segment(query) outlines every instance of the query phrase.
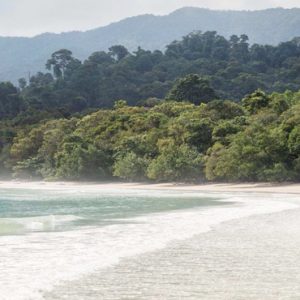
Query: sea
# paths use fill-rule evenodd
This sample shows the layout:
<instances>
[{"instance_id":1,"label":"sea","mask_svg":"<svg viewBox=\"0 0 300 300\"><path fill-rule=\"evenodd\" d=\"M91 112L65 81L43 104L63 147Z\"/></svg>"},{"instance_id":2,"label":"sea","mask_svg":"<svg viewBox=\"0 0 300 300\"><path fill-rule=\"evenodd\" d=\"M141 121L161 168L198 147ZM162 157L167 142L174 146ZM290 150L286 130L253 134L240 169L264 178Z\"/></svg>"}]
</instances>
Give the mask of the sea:
<instances>
[{"instance_id":1,"label":"sea","mask_svg":"<svg viewBox=\"0 0 300 300\"><path fill-rule=\"evenodd\" d=\"M91 189L87 186L76 185L72 186L29 188L0 187L0 300L43 299L199 299L204 297L178 289L178 283L184 281L192 282L195 275L191 272L182 277L182 271L177 270L176 257L182 256L190 250L182 246L188 240L211 231L222 223L255 215L266 214L294 208L296 204L279 201L275 195L263 195L244 193L223 193L165 189L160 190L109 188ZM169 282L167 277L163 280L157 275L162 270L173 275L178 273L178 282L171 276ZM195 251L188 264L203 263ZM183 243L178 251L165 251L179 244ZM155 286L157 293L149 297L149 290L153 291ZM150 262L153 256L157 258L153 266ZM172 253L166 259L161 253ZM163 296L166 290L170 292L169 297ZM123 281L123 290L118 283ZM143 277L138 276L144 272Z\"/></svg>"}]
</instances>

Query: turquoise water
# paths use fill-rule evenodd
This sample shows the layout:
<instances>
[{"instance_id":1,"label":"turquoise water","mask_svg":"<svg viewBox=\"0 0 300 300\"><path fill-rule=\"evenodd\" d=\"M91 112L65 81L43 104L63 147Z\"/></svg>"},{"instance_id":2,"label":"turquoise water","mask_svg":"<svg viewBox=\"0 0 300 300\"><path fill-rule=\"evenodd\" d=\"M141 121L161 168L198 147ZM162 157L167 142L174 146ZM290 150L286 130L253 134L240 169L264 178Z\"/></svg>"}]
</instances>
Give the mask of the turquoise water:
<instances>
[{"instance_id":1,"label":"turquoise water","mask_svg":"<svg viewBox=\"0 0 300 300\"><path fill-rule=\"evenodd\" d=\"M225 209L233 202L225 196L192 192L160 190L104 189L91 188L87 186L66 186L59 188L42 187L40 188L0 188L0 298L17 300L32 299L44 299L44 294L55 290L57 285L75 280L80 280L104 268L111 267L118 264L120 260L163 248L173 241L182 240L209 229L209 222L219 222L219 218L212 215L205 215L207 211Z\"/></svg>"},{"instance_id":2,"label":"turquoise water","mask_svg":"<svg viewBox=\"0 0 300 300\"><path fill-rule=\"evenodd\" d=\"M0 235L15 234L23 234L27 232L38 231L64 231L86 226L102 226L127 222L127 219L143 215L186 209L198 207L206 207L220 205L224 205L224 202L218 202L216 198L201 196L190 193L146 191L137 193L132 191L123 192L113 191L90 192L85 190L41 190L19 189L2 189L0 192Z\"/></svg>"},{"instance_id":3,"label":"turquoise water","mask_svg":"<svg viewBox=\"0 0 300 300\"><path fill-rule=\"evenodd\" d=\"M66 299L71 300L170 299L244 299L246 295L255 295L250 299L267 299L267 295L271 295L268 299L272 300L283 283L292 282L291 288L279 290L285 295L289 296L299 277L297 261L299 245L295 243L299 234L298 213L294 217L294 225L290 226L290 216L286 216L286 227L284 227L281 218L266 219L259 229L256 219L249 223L252 217L264 214L269 215L287 210L299 209L299 199L290 195L243 193L208 193L182 191L118 189L83 185L70 185L64 184L60 187L38 184L30 188L13 188L19 184L11 184L12 188L0 188L0 299L11 300L51 300ZM289 237L285 243L290 251L287 256L286 248L281 246L280 240ZM264 289L260 289L260 283L267 278L270 284ZM227 296L228 286L232 288L232 295L239 295L235 298ZM274 225L271 229L262 235L262 230ZM284 270L281 277L277 277L279 269ZM274 259L270 261L270 254L275 254ZM285 274L292 274L288 281ZM240 262L246 262L243 269Z\"/></svg>"}]
</instances>

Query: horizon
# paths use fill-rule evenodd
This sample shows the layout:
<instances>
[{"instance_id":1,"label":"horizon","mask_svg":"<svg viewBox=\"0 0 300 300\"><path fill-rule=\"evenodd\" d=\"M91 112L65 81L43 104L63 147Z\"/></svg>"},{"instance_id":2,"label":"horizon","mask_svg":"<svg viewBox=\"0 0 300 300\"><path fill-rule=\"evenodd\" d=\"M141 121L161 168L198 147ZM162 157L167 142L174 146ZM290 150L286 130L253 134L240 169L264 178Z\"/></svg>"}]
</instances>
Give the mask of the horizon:
<instances>
[{"instance_id":1,"label":"horizon","mask_svg":"<svg viewBox=\"0 0 300 300\"><path fill-rule=\"evenodd\" d=\"M98 28L105 27L129 18L145 15L163 16L168 15L178 10L186 8L194 8L205 9L215 11L260 11L270 9L287 9L300 8L298 1L265 0L259 1L240 0L232 1L229 5L223 0L215 0L211 1L203 0L174 0L172 4L161 4L154 0L150 5L148 0L134 0L134 2L139 2L140 5L122 3L120 11L114 10L109 6L112 4L99 3L94 0L87 0L84 9L79 5L75 3L70 11L69 6L70 0L66 0L60 1L61 11L57 12L56 0L42 6L34 0L29 0L27 5L16 3L20 0L13 0L8 3L0 3L0 37L35 37L45 33L54 34L58 34L70 32L84 32ZM34 9L31 8L34 3Z\"/></svg>"}]
</instances>

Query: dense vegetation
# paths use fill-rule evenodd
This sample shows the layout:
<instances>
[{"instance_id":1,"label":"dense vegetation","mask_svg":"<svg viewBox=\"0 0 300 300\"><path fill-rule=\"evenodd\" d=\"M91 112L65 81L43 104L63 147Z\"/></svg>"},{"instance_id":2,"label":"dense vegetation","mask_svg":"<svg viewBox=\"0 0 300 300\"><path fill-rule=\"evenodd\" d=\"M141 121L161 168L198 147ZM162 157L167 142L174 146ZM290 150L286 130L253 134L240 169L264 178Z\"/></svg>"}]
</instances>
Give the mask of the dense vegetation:
<instances>
[{"instance_id":1,"label":"dense vegetation","mask_svg":"<svg viewBox=\"0 0 300 300\"><path fill-rule=\"evenodd\" d=\"M138 50L132 54L124 46L113 46L106 52L95 52L84 63L73 57L71 51L64 49L54 52L45 64L50 73L39 73L31 77L28 84L25 79L20 79L18 88L8 82L0 83L0 175L9 177L78 180L101 180L117 178L129 180L178 181L263 181L300 180L300 91L300 44L298 39L275 46L248 45L247 36L233 36L228 40L214 32L191 33L181 41L170 44L165 52Z\"/></svg>"},{"instance_id":2,"label":"dense vegetation","mask_svg":"<svg viewBox=\"0 0 300 300\"><path fill-rule=\"evenodd\" d=\"M284 9L280 8L257 11L217 11L191 7L180 9L166 16L144 15L126 19L108 26L84 32L71 32L59 34L46 33L33 38L11 37L0 37L0 81L11 80L16 83L18 78L26 76L29 72L33 74L39 71L44 71L44 63L53 51L63 48L70 49L76 57L82 60L86 59L91 52L102 50L106 51L111 45L120 44L133 51L139 46L148 50L164 50L166 45L176 39L180 39L194 30L209 31L214 30L227 38L234 34L238 35L247 34L250 39L250 43L267 44L276 45L300 35L300 8Z\"/></svg>"},{"instance_id":3,"label":"dense vegetation","mask_svg":"<svg viewBox=\"0 0 300 300\"><path fill-rule=\"evenodd\" d=\"M0 160L1 170L12 171L14 177L77 180L81 179L98 180L117 178L128 180L181 181L194 181L198 182L206 180L229 181L263 181L300 180L300 93L287 92L283 94L274 93L270 96L259 90L242 99L241 105L230 101L215 100L198 105L187 102L163 101L152 107L129 106L123 101L118 101L113 109L101 110L82 116L41 121L34 125L20 126L4 120L1 124L0 139L1 155Z\"/></svg>"},{"instance_id":4,"label":"dense vegetation","mask_svg":"<svg viewBox=\"0 0 300 300\"><path fill-rule=\"evenodd\" d=\"M47 113L67 117L71 114L97 108L112 107L115 101L121 99L126 100L129 105L136 105L159 99L170 98L174 100L191 100L182 95L167 94L175 84L182 84L193 85L193 78L189 79L190 83L175 83L176 79L184 77L190 74L199 74L202 78L202 82L198 84L201 91L193 92L195 98L192 102L208 101L214 98L237 100L259 88L269 93L273 92L296 91L300 89L300 41L296 38L289 42L282 43L277 46L265 46L254 44L250 48L247 35L233 36L228 40L214 32L205 33L193 33L185 37L182 41L170 43L164 53L157 50L152 52L140 49L131 54L124 46L112 46L107 53L102 51L93 53L86 61L82 62L72 56L72 52L65 49L60 50L52 54L46 65L50 73L38 73L30 78L29 84L24 78L19 80L19 90L7 82L0 84L0 117L5 118L32 116L34 110Z\"/></svg>"}]
</instances>

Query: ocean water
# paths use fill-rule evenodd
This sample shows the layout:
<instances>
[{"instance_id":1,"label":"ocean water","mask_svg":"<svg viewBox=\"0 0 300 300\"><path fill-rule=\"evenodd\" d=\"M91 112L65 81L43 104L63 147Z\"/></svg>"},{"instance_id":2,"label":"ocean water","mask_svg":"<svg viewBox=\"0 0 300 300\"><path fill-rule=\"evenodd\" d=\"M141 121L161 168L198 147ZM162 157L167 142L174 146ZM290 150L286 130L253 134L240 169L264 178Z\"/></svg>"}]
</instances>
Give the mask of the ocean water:
<instances>
[{"instance_id":1,"label":"ocean water","mask_svg":"<svg viewBox=\"0 0 300 300\"><path fill-rule=\"evenodd\" d=\"M26 299L148 299L140 289L138 280L131 286L127 286L130 292L123 298L122 292L109 292L116 283L116 279L103 281L103 273L108 278L113 278L114 270L130 259L143 257L149 253L161 253L175 244L211 230L214 226L223 222L255 215L264 214L295 208L297 204L283 202L275 196L236 194L205 193L182 191L154 190L106 189L98 190L87 187L74 186L67 188L16 189L10 188L0 188L0 299L11 300ZM125 274L131 274L135 270L127 263L128 268L119 273L119 279ZM87 278L98 278L85 290ZM149 266L157 269L160 263L156 261L154 266ZM190 295L185 295L184 299L195 299ZM153 280L154 274L149 274L149 279ZM170 258L169 268L174 267ZM168 289L173 288L170 281ZM152 299L161 299L156 296ZM167 283L162 283L164 288Z\"/></svg>"},{"instance_id":2,"label":"ocean water","mask_svg":"<svg viewBox=\"0 0 300 300\"><path fill-rule=\"evenodd\" d=\"M227 204L219 201L220 197L216 197L201 195L193 193L185 193L158 191L111 190L97 191L89 191L88 188L80 189L74 187L74 189L69 188L65 189L4 189L0 189L0 236L7 235L23 235L35 232L63 232L77 230L94 227L99 227L111 225L132 223L132 218L145 215L195 208L200 208Z\"/></svg>"}]
</instances>

